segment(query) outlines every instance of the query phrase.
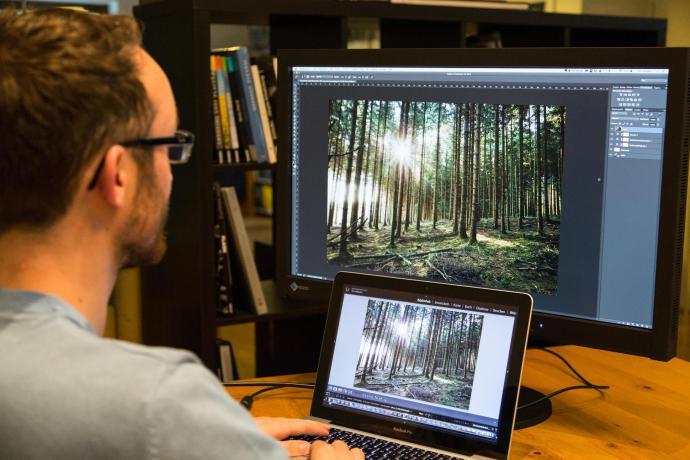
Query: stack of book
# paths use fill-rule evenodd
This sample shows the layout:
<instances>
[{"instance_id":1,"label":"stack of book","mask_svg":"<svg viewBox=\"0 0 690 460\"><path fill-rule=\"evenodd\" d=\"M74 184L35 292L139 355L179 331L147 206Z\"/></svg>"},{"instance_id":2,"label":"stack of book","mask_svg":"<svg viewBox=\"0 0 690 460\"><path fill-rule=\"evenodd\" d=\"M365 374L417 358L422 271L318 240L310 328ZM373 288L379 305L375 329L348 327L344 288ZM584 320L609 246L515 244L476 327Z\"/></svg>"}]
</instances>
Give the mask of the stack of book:
<instances>
[{"instance_id":1,"label":"stack of book","mask_svg":"<svg viewBox=\"0 0 690 460\"><path fill-rule=\"evenodd\" d=\"M219 164L252 162L264 162L275 163L277 159L275 113L275 94L277 86L274 68L270 59L250 59L247 48L242 46L213 50L210 59L210 69L214 126L215 158Z\"/></svg>"}]
</instances>

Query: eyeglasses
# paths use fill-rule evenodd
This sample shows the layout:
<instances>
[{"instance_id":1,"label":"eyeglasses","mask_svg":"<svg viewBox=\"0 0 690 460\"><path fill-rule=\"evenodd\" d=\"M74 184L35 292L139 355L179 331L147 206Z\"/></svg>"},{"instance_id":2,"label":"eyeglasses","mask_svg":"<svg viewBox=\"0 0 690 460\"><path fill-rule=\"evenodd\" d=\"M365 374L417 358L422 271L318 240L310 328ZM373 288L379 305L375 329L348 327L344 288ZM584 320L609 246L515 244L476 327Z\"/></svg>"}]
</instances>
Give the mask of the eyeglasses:
<instances>
[{"instance_id":1,"label":"eyeglasses","mask_svg":"<svg viewBox=\"0 0 690 460\"><path fill-rule=\"evenodd\" d=\"M167 137L152 137L125 141L118 144L126 147L143 146L155 146L164 145L168 147L168 159L171 164L175 164L186 163L190 158L194 144L195 137L193 133L183 130L177 130L173 136ZM96 169L93 177L87 186L87 190L92 190L95 186L105 161L105 154L101 159Z\"/></svg>"}]
</instances>

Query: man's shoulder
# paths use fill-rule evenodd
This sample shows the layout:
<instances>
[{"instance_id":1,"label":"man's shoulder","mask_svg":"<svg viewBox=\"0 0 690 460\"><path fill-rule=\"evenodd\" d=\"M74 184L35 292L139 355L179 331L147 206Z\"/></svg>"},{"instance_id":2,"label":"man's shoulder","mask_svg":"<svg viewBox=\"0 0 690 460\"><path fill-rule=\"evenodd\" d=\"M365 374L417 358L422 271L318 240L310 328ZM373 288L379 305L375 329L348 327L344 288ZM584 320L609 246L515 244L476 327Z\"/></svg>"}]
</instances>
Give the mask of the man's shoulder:
<instances>
[{"instance_id":1,"label":"man's shoulder","mask_svg":"<svg viewBox=\"0 0 690 460\"><path fill-rule=\"evenodd\" d=\"M144 345L116 339L109 339L105 338L100 340L100 347L103 351L129 361L133 364L141 365L149 369L153 366L161 366L165 367L186 364L201 364L197 356L189 351L185 350L166 347Z\"/></svg>"},{"instance_id":2,"label":"man's shoulder","mask_svg":"<svg viewBox=\"0 0 690 460\"><path fill-rule=\"evenodd\" d=\"M89 342L87 353L75 357L76 353L70 353L72 364L78 370L81 366L81 372L88 376L92 387L98 387L118 393L124 383L129 390L122 392L124 397L131 398L144 398L152 396L145 394L161 385L165 385L183 369L192 370L193 380L197 382L201 381L214 380L211 373L203 365L195 354L186 350L138 344L115 339L93 337ZM140 391L130 391L137 387Z\"/></svg>"}]
</instances>

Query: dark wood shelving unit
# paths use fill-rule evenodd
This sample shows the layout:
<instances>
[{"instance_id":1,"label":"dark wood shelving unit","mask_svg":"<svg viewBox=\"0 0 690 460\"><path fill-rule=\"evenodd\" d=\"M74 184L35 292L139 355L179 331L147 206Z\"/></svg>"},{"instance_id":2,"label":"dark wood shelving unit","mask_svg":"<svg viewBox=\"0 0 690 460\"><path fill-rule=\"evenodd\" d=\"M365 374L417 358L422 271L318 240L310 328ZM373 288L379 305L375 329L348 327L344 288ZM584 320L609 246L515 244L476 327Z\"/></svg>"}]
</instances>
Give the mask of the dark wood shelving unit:
<instances>
[{"instance_id":1,"label":"dark wood shelving unit","mask_svg":"<svg viewBox=\"0 0 690 460\"><path fill-rule=\"evenodd\" d=\"M275 284L273 280L264 280L262 283L262 288L266 297L268 309L268 313L264 314L258 314L243 310L236 311L233 315L222 316L218 316L216 322L217 326L222 326L252 322L266 322L270 321L305 317L303 316L323 315L327 310L325 305L303 305L291 304L277 297Z\"/></svg>"},{"instance_id":2,"label":"dark wood shelving unit","mask_svg":"<svg viewBox=\"0 0 690 460\"><path fill-rule=\"evenodd\" d=\"M464 47L469 30L482 34L499 32L503 46L664 46L666 39L666 20L657 19L544 13L531 11L489 10L327 0L174 0L144 1L134 8L134 15L144 23L144 45L169 76L176 96L181 126L196 133L195 152L188 164L173 168L175 176L168 227L168 252L161 264L142 270L142 327L144 343L185 348L197 353L209 368L216 368L215 336L218 325L254 322L257 326L257 374L262 375L315 370L327 306L286 305L274 296L272 311L267 315L238 314L232 318L217 318L215 305L213 220L214 204L211 183L227 181L237 172L275 167L266 164L216 165L212 161L213 137L211 90L209 75L210 29L212 24L245 24L270 26L270 51L282 48L344 48L347 44L347 22L350 17L378 18L382 47Z\"/></svg>"},{"instance_id":3,"label":"dark wood shelving unit","mask_svg":"<svg viewBox=\"0 0 690 460\"><path fill-rule=\"evenodd\" d=\"M214 167L217 172L230 171L241 171L264 170L275 170L275 164L268 163L242 162L244 163L220 164L215 164Z\"/></svg>"}]
</instances>

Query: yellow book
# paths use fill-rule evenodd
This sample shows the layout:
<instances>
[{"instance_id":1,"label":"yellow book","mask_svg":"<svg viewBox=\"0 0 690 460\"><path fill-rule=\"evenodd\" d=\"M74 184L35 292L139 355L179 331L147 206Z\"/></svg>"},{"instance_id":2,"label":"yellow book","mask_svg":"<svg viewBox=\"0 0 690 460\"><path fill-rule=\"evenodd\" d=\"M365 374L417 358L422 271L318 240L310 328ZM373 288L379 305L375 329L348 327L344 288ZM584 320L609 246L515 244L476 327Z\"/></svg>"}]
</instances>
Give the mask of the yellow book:
<instances>
[{"instance_id":1,"label":"yellow book","mask_svg":"<svg viewBox=\"0 0 690 460\"><path fill-rule=\"evenodd\" d=\"M211 56L211 66L215 73L218 90L218 98L223 144L226 156L224 162L229 162L230 158L229 154L231 147L230 127L229 122L225 87L224 80L222 76L223 68L221 63L217 56Z\"/></svg>"}]
</instances>

